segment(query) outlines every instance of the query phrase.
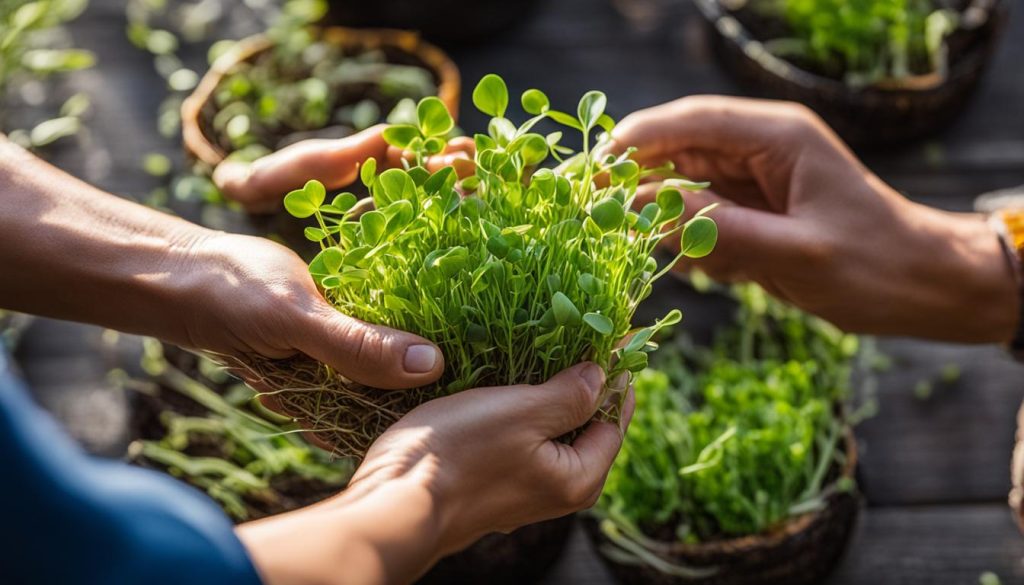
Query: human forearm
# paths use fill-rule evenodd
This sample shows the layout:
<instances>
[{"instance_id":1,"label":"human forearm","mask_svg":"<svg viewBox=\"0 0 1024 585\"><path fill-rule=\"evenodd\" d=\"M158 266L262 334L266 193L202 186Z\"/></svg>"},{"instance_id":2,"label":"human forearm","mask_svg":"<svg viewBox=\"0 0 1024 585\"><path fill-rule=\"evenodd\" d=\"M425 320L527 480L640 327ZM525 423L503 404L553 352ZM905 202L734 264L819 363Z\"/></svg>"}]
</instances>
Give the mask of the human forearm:
<instances>
[{"instance_id":1,"label":"human forearm","mask_svg":"<svg viewBox=\"0 0 1024 585\"><path fill-rule=\"evenodd\" d=\"M439 539L441 533L439 515L434 497L418 483L397 480L386 483L367 493L360 494L347 492L315 506L285 515L243 525L238 528L238 535L246 546L266 585L385 585L410 583L431 566L441 554Z\"/></svg>"},{"instance_id":2,"label":"human forearm","mask_svg":"<svg viewBox=\"0 0 1024 585\"><path fill-rule=\"evenodd\" d=\"M981 215L946 212L911 203L915 219L912 226L919 244L902 252L908 256L915 285L904 310L907 330L901 333L929 338L965 342L1007 343L1011 340L1018 324L1020 299L1016 279L999 242L997 235Z\"/></svg>"},{"instance_id":3,"label":"human forearm","mask_svg":"<svg viewBox=\"0 0 1024 585\"><path fill-rule=\"evenodd\" d=\"M173 305L177 293L188 285L182 281L180 267L207 231L194 225L103 192L43 162L13 144L0 140L0 277L0 307L65 319L86 321L128 331L181 340L186 336L175 325L176 316L154 309Z\"/></svg>"}]
</instances>

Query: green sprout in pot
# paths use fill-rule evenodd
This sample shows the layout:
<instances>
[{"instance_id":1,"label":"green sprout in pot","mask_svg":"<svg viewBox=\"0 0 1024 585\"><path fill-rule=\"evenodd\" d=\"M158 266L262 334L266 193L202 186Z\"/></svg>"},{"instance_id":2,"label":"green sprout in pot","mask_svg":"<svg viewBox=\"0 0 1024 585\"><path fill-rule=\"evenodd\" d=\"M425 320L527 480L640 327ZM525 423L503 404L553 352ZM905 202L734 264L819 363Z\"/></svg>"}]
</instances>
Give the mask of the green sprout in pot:
<instances>
[{"instance_id":1,"label":"green sprout in pot","mask_svg":"<svg viewBox=\"0 0 1024 585\"><path fill-rule=\"evenodd\" d=\"M736 288L740 306L738 323L718 331L712 348L699 348L683 338L663 346L650 368L636 376L637 405L628 438L611 471L596 510L608 558L649 566L676 576L694 576L695 568L680 566L664 554L666 543L698 544L768 533L794 518L826 507L830 495L854 489L847 467L846 431L853 418L846 415L859 339L773 299L754 284Z\"/></svg>"},{"instance_id":2,"label":"green sprout in pot","mask_svg":"<svg viewBox=\"0 0 1024 585\"><path fill-rule=\"evenodd\" d=\"M346 315L422 335L438 344L446 356L446 368L438 384L408 392L384 392L350 382L319 363L301 360L247 364L262 384L271 386L288 412L301 418L341 453L361 455L386 427L424 400L479 386L538 383L582 360L596 361L614 381L646 367L654 333L681 320L680 311L673 311L652 326L629 333L636 306L651 293L652 283L672 267L659 268L652 254L667 237L681 240L681 256L700 257L710 253L718 237L715 223L701 212L684 222L683 190L706 188L674 173L670 167L642 169L625 154L601 155L614 122L605 114L606 96L590 91L580 100L576 116L551 109L547 96L533 88L522 95L523 109L532 116L518 127L505 116L510 98L503 79L488 74L472 93L475 106L492 117L486 134L476 134L475 175L460 180L452 166L428 173L425 159L443 151L454 122L440 100L429 96L418 103L416 124L389 126L383 135L390 144L412 152L407 167L379 171L373 158L363 164L360 177L372 193L372 207L343 192L328 201L324 186L314 180L286 196L285 207L294 216L314 219L306 237L319 243L322 251L310 262L310 271L329 302ZM560 144L561 132L542 135L532 129L547 119L583 133L583 150L575 154ZM651 175L667 178L655 200L636 212L632 208L640 180ZM541 167L550 157L562 162L558 170ZM614 406L604 415L617 416Z\"/></svg>"},{"instance_id":3,"label":"green sprout in pot","mask_svg":"<svg viewBox=\"0 0 1024 585\"><path fill-rule=\"evenodd\" d=\"M798 59L831 76L844 79L852 85L863 86L887 79L901 79L916 75L944 74L947 62L946 38L958 28L959 18L958 13L945 7L946 3L933 0L859 0L855 2L844 0L772 0L759 7L781 18L788 30L786 36L768 41L766 47L781 57Z\"/></svg>"},{"instance_id":4,"label":"green sprout in pot","mask_svg":"<svg viewBox=\"0 0 1024 585\"><path fill-rule=\"evenodd\" d=\"M150 380L130 379L123 371L115 370L111 377L123 387L140 391L149 408L158 411L156 428L138 428L133 431L147 438L137 438L129 447L129 457L134 463L157 467L207 492L235 520L242 521L290 510L322 499L344 488L353 472L352 461L335 457L306 441L290 421L262 407L250 389L230 377L210 360L199 358L196 372L186 373L165 359L160 341L145 339L142 365Z\"/></svg>"}]
</instances>

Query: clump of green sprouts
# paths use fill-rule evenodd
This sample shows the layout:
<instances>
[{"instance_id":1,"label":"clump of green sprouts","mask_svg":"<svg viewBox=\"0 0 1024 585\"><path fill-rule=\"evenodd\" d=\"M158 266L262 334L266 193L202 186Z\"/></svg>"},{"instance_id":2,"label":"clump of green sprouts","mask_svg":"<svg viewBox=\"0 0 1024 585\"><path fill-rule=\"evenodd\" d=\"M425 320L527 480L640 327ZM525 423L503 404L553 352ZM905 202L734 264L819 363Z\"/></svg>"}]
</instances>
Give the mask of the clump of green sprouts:
<instances>
[{"instance_id":1,"label":"clump of green sprouts","mask_svg":"<svg viewBox=\"0 0 1024 585\"><path fill-rule=\"evenodd\" d=\"M818 0L774 0L765 4L782 17L792 36L767 42L766 47L784 57L796 56L808 60L824 72L843 78L852 85L867 85L883 80L936 73L944 75L947 64L946 38L958 28L959 14L945 6L945 2L934 0Z\"/></svg>"},{"instance_id":2,"label":"clump of green sprouts","mask_svg":"<svg viewBox=\"0 0 1024 585\"><path fill-rule=\"evenodd\" d=\"M667 542L694 544L765 533L793 518L825 508L830 495L853 488L844 445L846 429L857 415L846 416L859 339L770 297L754 284L735 288L740 305L736 322L718 330L713 347L698 347L682 336L663 347L649 369L636 376L637 407L627 440L612 469L595 511L608 542L605 552L613 559L646 564L671 574L688 575L699 569L678 566L660 553Z\"/></svg>"},{"instance_id":3,"label":"clump of green sprouts","mask_svg":"<svg viewBox=\"0 0 1024 585\"><path fill-rule=\"evenodd\" d=\"M379 171L373 158L362 164L361 177L373 198L360 203L352 193L341 193L328 202L324 187L314 180L286 197L285 206L292 215L316 221L305 233L322 247L309 269L328 301L349 316L422 335L438 344L446 356L446 368L438 384L411 392L385 392L358 386L322 365L305 362L251 364L255 376L274 389L288 412L303 419L342 454L361 454L387 426L422 401L474 387L541 382L563 369L586 359L605 367L609 381L646 367L654 333L681 320L678 310L627 338L636 306L651 293L652 283L671 268L658 266L652 254L666 238L681 238L681 257L701 257L711 252L717 237L717 225L701 212L683 222L684 202L681 191L707 187L675 174L671 167L644 170L629 158L630 149L620 155L602 154L614 122L605 113L606 95L592 90L581 98L575 116L551 109L546 95L534 88L522 94L522 107L531 117L518 126L505 117L510 97L502 78L489 74L474 88L473 103L491 118L487 133L475 134L475 174L460 180L452 166L428 173L426 159L443 151L455 124L441 101L429 96L418 103L416 124L390 126L383 135L389 143L412 153L407 166ZM538 134L532 129L547 119L582 133L582 151L576 154L559 143L563 133ZM639 181L651 175L667 180L654 201L634 212L633 206ZM542 166L550 157L562 163L555 171Z\"/></svg>"}]
</instances>

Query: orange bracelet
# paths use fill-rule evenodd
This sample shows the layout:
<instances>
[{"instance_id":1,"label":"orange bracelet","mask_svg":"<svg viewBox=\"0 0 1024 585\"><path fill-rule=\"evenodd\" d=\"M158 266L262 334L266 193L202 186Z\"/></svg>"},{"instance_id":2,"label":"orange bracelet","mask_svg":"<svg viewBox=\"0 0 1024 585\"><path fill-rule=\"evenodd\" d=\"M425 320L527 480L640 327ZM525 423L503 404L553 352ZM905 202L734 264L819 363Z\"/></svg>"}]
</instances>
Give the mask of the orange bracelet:
<instances>
[{"instance_id":1,"label":"orange bracelet","mask_svg":"<svg viewBox=\"0 0 1024 585\"><path fill-rule=\"evenodd\" d=\"M989 223L997 233L1003 252L1016 280L1021 301L1021 307L1015 334L1008 347L1012 355L1019 361L1024 361L1024 209L1005 209L994 212L989 219Z\"/></svg>"}]
</instances>

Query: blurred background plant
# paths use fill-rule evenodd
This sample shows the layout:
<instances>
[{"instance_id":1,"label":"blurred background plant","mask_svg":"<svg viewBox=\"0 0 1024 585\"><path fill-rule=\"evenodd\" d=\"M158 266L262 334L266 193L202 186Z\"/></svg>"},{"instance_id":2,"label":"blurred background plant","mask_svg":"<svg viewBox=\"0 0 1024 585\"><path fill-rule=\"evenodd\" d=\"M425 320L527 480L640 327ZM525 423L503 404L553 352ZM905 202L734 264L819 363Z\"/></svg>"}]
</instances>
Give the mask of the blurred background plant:
<instances>
[{"instance_id":1,"label":"blurred background plant","mask_svg":"<svg viewBox=\"0 0 1024 585\"><path fill-rule=\"evenodd\" d=\"M65 137L77 134L82 128L82 118L91 106L88 96L80 93L71 96L59 106L58 115L24 128L10 128L7 112L18 104L36 108L46 105L52 89L44 83L49 76L92 67L96 61L95 55L89 51L73 48L71 38L62 26L78 17L87 6L89 0L0 0L0 100L4 107L0 109L0 131L6 132L11 140L27 148L38 149ZM42 107L50 117L54 112Z\"/></svg>"},{"instance_id":2,"label":"blurred background plant","mask_svg":"<svg viewBox=\"0 0 1024 585\"><path fill-rule=\"evenodd\" d=\"M941 0L801 0L754 0L751 5L783 20L788 28L785 34L766 43L766 48L780 56L805 60L824 73L842 79L855 86L868 85L884 79L897 79L934 73L944 74L947 63L945 38L958 27L959 14Z\"/></svg>"},{"instance_id":3,"label":"blurred background plant","mask_svg":"<svg viewBox=\"0 0 1024 585\"><path fill-rule=\"evenodd\" d=\"M177 350L177 362L187 365L182 368L168 360L161 342L145 338L141 363L146 378L132 377L122 370L111 371L111 379L120 387L137 391L133 398L136 403L132 432L134 441L128 448L128 458L139 465L157 468L206 491L237 521L254 519L294 509L329 497L344 488L355 467L350 460L336 458L308 442L293 422L266 409L255 397L255 392L208 360Z\"/></svg>"}]
</instances>

